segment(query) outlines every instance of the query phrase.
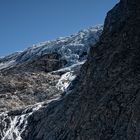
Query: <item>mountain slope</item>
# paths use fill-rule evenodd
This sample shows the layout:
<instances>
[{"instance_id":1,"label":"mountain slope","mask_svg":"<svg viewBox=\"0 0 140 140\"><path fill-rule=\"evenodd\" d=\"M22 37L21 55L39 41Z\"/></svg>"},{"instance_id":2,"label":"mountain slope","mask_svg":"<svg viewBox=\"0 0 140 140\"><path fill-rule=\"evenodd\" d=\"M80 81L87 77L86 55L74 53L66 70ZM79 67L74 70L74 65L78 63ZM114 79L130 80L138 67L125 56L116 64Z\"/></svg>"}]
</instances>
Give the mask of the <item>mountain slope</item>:
<instances>
[{"instance_id":1,"label":"mountain slope","mask_svg":"<svg viewBox=\"0 0 140 140\"><path fill-rule=\"evenodd\" d=\"M16 73L20 71L21 72L25 71L29 72L42 71L49 72L60 69L60 68L69 66L78 62L86 59L87 53L91 44L93 44L97 42L102 31L102 26L100 25L95 27L91 27L88 29L82 30L77 33L72 35L68 37L62 37L52 41L48 41L43 43L38 44L26 49L22 52L18 52L0 59L0 67L1 71L5 71L5 67L6 69L6 73L8 71L7 69L9 68L10 73L11 71Z\"/></svg>"},{"instance_id":2,"label":"mountain slope","mask_svg":"<svg viewBox=\"0 0 140 140\"><path fill-rule=\"evenodd\" d=\"M0 59L0 112L19 109L20 108L26 108L26 106L53 99L53 98L60 97L63 92L67 89L71 82L76 76L81 66L87 58L87 54L91 43L96 43L100 36L102 31L102 26L95 26L97 27L92 27L88 29L82 30L75 34L68 37L61 38L51 41L49 41L35 45L32 47L28 48L21 52L17 52L7 56Z\"/></svg>"},{"instance_id":3,"label":"mountain slope","mask_svg":"<svg viewBox=\"0 0 140 140\"><path fill-rule=\"evenodd\" d=\"M140 130L139 113L139 99L140 75L139 71L140 65L139 56L140 48L139 50L140 38L140 22L139 18L140 12L140 6L138 0L129 1L131 0L121 0L119 4L114 7L108 14L105 23L104 30L99 42L90 50L90 54L87 61L82 68L80 73L77 79L76 78L74 89L60 100L55 101L49 104L44 106L37 111L34 112L28 119L28 124L26 128L22 134L22 138L26 140L76 140L83 139L89 140L93 139L97 140L101 139L106 140L126 140L139 139L140 135L139 128Z\"/></svg>"},{"instance_id":4,"label":"mountain slope","mask_svg":"<svg viewBox=\"0 0 140 140\"><path fill-rule=\"evenodd\" d=\"M138 0L120 0L120 3L115 6L107 15L102 36L97 44L91 48L90 53L86 62L82 67L76 79L72 82L73 86L68 90L66 95L51 103L41 104L42 105L28 110L21 110L18 112L10 112L8 117L14 118L18 122L17 119L23 118L20 123L13 123L15 124L8 129L11 133L7 132L4 139L8 138L8 136L17 138L17 135L24 140L101 140L130 140L134 139L136 140L140 139L140 113L139 109L140 99L140 89L139 91L140 83L140 46L139 48L140 40L140 5ZM5 118L3 114L2 118Z\"/></svg>"}]
</instances>

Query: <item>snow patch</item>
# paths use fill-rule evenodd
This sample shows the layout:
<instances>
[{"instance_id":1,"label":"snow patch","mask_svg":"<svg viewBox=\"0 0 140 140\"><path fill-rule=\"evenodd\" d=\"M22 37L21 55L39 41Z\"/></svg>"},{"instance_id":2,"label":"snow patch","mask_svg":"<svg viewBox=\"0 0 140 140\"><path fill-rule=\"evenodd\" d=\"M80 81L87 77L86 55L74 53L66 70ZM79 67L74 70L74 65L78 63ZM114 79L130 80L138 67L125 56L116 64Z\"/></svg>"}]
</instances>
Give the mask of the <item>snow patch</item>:
<instances>
[{"instance_id":1,"label":"snow patch","mask_svg":"<svg viewBox=\"0 0 140 140\"><path fill-rule=\"evenodd\" d=\"M75 79L76 75L73 75L73 72L68 72L64 74L63 74L59 80L56 86L59 90L65 91L68 87L70 85L71 81Z\"/></svg>"},{"instance_id":2,"label":"snow patch","mask_svg":"<svg viewBox=\"0 0 140 140\"><path fill-rule=\"evenodd\" d=\"M35 105L34 105L31 112L27 113L26 114L27 110L31 107L26 108L22 113L21 115L12 117L13 116L9 116L7 115L9 114L5 113L0 114L0 117L1 121L5 127L6 128L2 131L4 132L1 132L2 139L0 140L22 140L21 134L26 130L27 125L28 121L27 120L29 116L33 114L33 112L34 112L40 109L41 108L43 103L39 103ZM9 121L8 128L6 127L7 125L5 121L7 119ZM2 118L4 119L1 119Z\"/></svg>"},{"instance_id":3,"label":"snow patch","mask_svg":"<svg viewBox=\"0 0 140 140\"><path fill-rule=\"evenodd\" d=\"M11 60L11 61L6 62L2 63L4 62L0 63L0 70L5 68L10 67L15 63L15 60Z\"/></svg>"}]
</instances>

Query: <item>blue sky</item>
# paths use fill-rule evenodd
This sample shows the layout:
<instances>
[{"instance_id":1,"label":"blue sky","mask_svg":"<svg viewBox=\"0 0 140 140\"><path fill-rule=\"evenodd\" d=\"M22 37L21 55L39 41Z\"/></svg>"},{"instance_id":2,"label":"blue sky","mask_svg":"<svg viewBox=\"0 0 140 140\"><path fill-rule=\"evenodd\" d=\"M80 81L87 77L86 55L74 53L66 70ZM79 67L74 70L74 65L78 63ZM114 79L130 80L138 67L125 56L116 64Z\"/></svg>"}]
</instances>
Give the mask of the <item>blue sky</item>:
<instances>
[{"instance_id":1,"label":"blue sky","mask_svg":"<svg viewBox=\"0 0 140 140\"><path fill-rule=\"evenodd\" d=\"M78 31L85 28L99 24L103 24L107 11L111 9L119 0L0 0L0 56L4 56L13 52L22 50L35 44L41 42L54 39L58 37L65 36L69 35Z\"/></svg>"}]
</instances>

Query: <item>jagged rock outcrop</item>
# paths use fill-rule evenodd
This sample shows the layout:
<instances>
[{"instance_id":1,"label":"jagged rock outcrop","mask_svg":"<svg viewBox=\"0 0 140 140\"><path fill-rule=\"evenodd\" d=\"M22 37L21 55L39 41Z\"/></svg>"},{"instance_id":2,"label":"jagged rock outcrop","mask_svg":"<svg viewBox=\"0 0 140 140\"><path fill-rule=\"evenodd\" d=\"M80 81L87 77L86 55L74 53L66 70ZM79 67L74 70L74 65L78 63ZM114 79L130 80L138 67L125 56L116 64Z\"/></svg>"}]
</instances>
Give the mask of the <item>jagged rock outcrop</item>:
<instances>
[{"instance_id":1,"label":"jagged rock outcrop","mask_svg":"<svg viewBox=\"0 0 140 140\"><path fill-rule=\"evenodd\" d=\"M80 73L72 83L73 83L67 94L59 99L48 104L44 104L40 109L34 111L29 115L30 111L24 111L18 115L9 115L9 117L26 118L26 121L20 121L23 123L14 124L14 126L18 126L18 136L24 140L133 140L140 140L140 111L139 107L140 103L140 36L140 4L138 0L120 0L120 3L115 6L107 15L102 36L97 44L91 48L87 62L82 67ZM11 131L10 135L16 139L15 131ZM4 140L8 140L8 133L5 134Z\"/></svg>"}]
</instances>

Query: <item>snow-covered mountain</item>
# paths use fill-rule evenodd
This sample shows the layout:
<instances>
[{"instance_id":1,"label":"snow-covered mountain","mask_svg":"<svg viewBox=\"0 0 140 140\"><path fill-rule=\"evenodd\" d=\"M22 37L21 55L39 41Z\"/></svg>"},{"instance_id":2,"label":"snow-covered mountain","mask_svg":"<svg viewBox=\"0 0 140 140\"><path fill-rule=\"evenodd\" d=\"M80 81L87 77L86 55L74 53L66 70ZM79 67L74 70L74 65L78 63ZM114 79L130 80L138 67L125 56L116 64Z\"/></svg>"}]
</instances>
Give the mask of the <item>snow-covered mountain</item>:
<instances>
[{"instance_id":1,"label":"snow-covered mountain","mask_svg":"<svg viewBox=\"0 0 140 140\"><path fill-rule=\"evenodd\" d=\"M90 45L92 45L97 42L102 31L102 27L103 28L100 24L99 26L93 27L91 27L87 29L79 31L79 32L68 37L62 37L55 39L57 40L48 41L34 45L31 47L24 50L25 51L15 53L0 59L0 69L11 68L16 66L17 68L22 67L23 63L25 63L33 61L38 61L40 57L41 58L49 54L54 54L54 56L47 56L49 57L53 57L53 58L54 59L59 59L59 63L60 61L64 64L58 64L61 65L58 69L61 67L65 67L69 66L78 62L80 62L86 59L87 53L89 49ZM54 57L58 57L56 58L54 58Z\"/></svg>"},{"instance_id":2,"label":"snow-covered mountain","mask_svg":"<svg viewBox=\"0 0 140 140\"><path fill-rule=\"evenodd\" d=\"M70 36L66 37L57 38L56 40L48 41L34 45L28 48L23 51L17 52L7 56L0 58L0 103L1 103L0 107L0 111L2 111L21 108L30 105L50 99L58 93L59 95L67 89L71 82L76 76L81 66L85 62L90 46L95 44L98 40L103 28L102 24L97 26L88 28L80 31Z\"/></svg>"},{"instance_id":3,"label":"snow-covered mountain","mask_svg":"<svg viewBox=\"0 0 140 140\"><path fill-rule=\"evenodd\" d=\"M76 78L79 72L80 68L86 60L90 47L98 41L100 36L102 32L103 26L99 25L100 26L91 27L87 29L79 31L79 32L68 37L63 37L55 39L57 40L48 41L31 46L33 47L28 48L23 51L14 53L8 56L0 58L0 116L1 125L0 123L0 139L5 140L9 139L12 140L22 140L21 135L25 129L27 124L27 119L37 110L47 104L55 100L60 100L66 93L68 94L70 89L73 85L72 81Z\"/></svg>"}]
</instances>

